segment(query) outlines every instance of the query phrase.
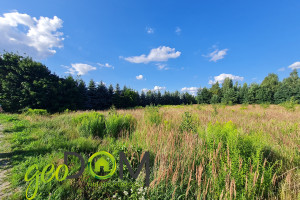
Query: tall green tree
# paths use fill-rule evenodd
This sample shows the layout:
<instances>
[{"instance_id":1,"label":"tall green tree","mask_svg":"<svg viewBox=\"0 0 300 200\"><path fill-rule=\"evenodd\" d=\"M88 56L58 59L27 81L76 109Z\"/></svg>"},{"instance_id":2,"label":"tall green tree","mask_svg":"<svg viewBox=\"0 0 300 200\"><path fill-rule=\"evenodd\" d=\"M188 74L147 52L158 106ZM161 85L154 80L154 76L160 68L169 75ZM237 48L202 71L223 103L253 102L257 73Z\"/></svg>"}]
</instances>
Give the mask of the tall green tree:
<instances>
[{"instance_id":1,"label":"tall green tree","mask_svg":"<svg viewBox=\"0 0 300 200\"><path fill-rule=\"evenodd\" d=\"M56 94L60 94L57 90L59 87L59 78L55 75L50 72L46 66L38 62L33 61L30 57L23 57L16 54L10 53L6 53L0 56L0 102L4 110L10 112L16 112L26 107L37 108L43 108L51 110L55 110L59 105L58 100Z\"/></svg>"},{"instance_id":2,"label":"tall green tree","mask_svg":"<svg viewBox=\"0 0 300 200\"><path fill-rule=\"evenodd\" d=\"M104 83L101 81L99 85L97 86L97 90L96 94L97 98L96 107L97 110L101 110L109 108L109 95L108 90Z\"/></svg>"},{"instance_id":3,"label":"tall green tree","mask_svg":"<svg viewBox=\"0 0 300 200\"><path fill-rule=\"evenodd\" d=\"M300 102L300 78L299 78L297 70L296 69L291 72L289 77L284 79L277 90L274 95L274 99L275 103L281 103L288 100L292 97L293 97Z\"/></svg>"},{"instance_id":4,"label":"tall green tree","mask_svg":"<svg viewBox=\"0 0 300 200\"><path fill-rule=\"evenodd\" d=\"M222 85L222 95L223 95L221 100L222 102L222 103L226 104L230 104L237 103L237 94L234 88L233 87L233 83L232 79L228 78L225 78L225 79Z\"/></svg>"},{"instance_id":5,"label":"tall green tree","mask_svg":"<svg viewBox=\"0 0 300 200\"><path fill-rule=\"evenodd\" d=\"M279 79L277 75L273 73L269 73L267 77L266 76L260 86L260 88L258 92L258 96L257 96L259 103L267 102L272 103L276 102L275 101L274 96L280 85Z\"/></svg>"},{"instance_id":6,"label":"tall green tree","mask_svg":"<svg viewBox=\"0 0 300 200\"><path fill-rule=\"evenodd\" d=\"M97 88L96 84L94 80L90 80L88 87L88 89L87 93L88 99L87 108L90 109L97 109L98 96L97 95Z\"/></svg>"},{"instance_id":7,"label":"tall green tree","mask_svg":"<svg viewBox=\"0 0 300 200\"><path fill-rule=\"evenodd\" d=\"M197 101L198 103L202 103L209 104L212 96L211 92L205 87L201 89L200 87L198 90L197 95L196 99L197 97Z\"/></svg>"}]
</instances>

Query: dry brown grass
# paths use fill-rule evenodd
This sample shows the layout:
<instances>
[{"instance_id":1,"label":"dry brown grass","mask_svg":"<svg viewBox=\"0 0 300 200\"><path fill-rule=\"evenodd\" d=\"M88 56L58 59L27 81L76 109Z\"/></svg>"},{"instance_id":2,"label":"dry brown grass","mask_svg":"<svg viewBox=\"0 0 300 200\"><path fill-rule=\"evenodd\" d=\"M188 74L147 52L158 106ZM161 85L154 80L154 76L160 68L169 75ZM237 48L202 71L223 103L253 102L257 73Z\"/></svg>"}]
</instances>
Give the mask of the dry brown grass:
<instances>
[{"instance_id":1,"label":"dry brown grass","mask_svg":"<svg viewBox=\"0 0 300 200\"><path fill-rule=\"evenodd\" d=\"M214 191L210 191L221 164L219 158L218 149L211 155L209 155L209 161L205 161L194 157L196 155L199 157L207 153L204 149L198 147L205 143L197 134L185 133L181 133L177 130L181 122L183 113L187 111L198 117L200 126L197 131L205 131L209 123L219 122L223 123L231 121L241 130L246 134L258 133L268 140L269 145L278 155L284 159L284 166L287 173L274 175L273 179L274 185L281 179L280 192L281 198L286 199L291 199L298 196L299 188L299 170L295 164L295 159L299 161L300 137L300 110L299 105L295 112L291 112L280 106L272 105L268 108L264 108L258 105L251 105L244 107L240 105L230 106L217 106L217 115L212 105L201 106L195 105L191 106L166 106L160 108L160 112L163 113L163 122L158 126L153 126L146 123L144 119L144 109L118 110L119 113L132 114L138 121L137 129L130 141L132 145L144 146L143 148L151 151L155 155L154 168L154 178L151 184L151 188L163 183L169 183L173 185L172 196L173 198L176 192L183 184L187 185L185 192L187 196L191 189L191 182L196 182L198 188L193 191L197 192L196 196L206 199L206 194ZM236 189L235 180L230 178L231 169L229 165L228 174L226 181L226 190L221 192L220 199L234 199L236 196ZM264 181L264 175L259 173L255 166L253 166L253 178L247 177L245 187L249 190L259 183ZM208 163L204 162L209 162L213 167L212 171L213 175L211 178L206 178L203 174L203 166ZM171 125L166 129L166 123ZM240 169L243 163L240 159ZM107 114L107 110L102 113ZM268 198L276 198L271 196ZM228 160L229 164L232 161ZM228 148L228 155L230 150Z\"/></svg>"}]
</instances>

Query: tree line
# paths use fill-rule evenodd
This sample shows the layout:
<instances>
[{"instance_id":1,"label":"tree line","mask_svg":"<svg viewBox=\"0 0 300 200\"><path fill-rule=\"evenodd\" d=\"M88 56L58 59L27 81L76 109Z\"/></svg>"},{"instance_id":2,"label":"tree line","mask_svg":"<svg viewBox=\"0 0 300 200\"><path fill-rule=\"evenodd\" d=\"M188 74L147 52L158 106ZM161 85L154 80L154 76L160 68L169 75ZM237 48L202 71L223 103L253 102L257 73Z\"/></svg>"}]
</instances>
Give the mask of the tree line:
<instances>
[{"instance_id":1,"label":"tree line","mask_svg":"<svg viewBox=\"0 0 300 200\"><path fill-rule=\"evenodd\" d=\"M266 102L278 104L288 100L292 97L300 102L300 79L296 70L281 82L276 74L270 74L265 78L261 84L253 83L249 86L245 82L242 87L237 81L234 85L232 80L228 78L224 80L222 87L218 82L214 84L209 88L199 88L196 97L186 92L181 94L179 91L171 92L165 91L163 94L159 91L138 92L125 86L121 89L118 83L114 88L111 84L107 87L102 81L98 84L92 79L87 86L84 81L78 77L74 79L72 76L62 78L53 73L44 65L33 60L29 57L24 57L14 53L4 53L0 58L0 103L3 109L8 112L19 112L27 108L46 109L50 112L61 112L67 109L72 110L102 110L110 108L113 104L116 108L130 108L138 106L155 105L173 105L203 103L213 103L236 104L249 103L249 104Z\"/></svg>"}]
</instances>

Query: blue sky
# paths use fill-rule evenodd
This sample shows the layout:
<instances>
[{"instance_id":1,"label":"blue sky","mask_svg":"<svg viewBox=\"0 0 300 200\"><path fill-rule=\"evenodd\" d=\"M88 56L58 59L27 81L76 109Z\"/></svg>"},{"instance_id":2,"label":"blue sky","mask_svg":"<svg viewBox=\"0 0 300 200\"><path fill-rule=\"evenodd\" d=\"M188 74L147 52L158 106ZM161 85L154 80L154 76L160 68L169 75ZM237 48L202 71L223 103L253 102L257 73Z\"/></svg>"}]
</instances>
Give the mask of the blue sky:
<instances>
[{"instance_id":1,"label":"blue sky","mask_svg":"<svg viewBox=\"0 0 300 200\"><path fill-rule=\"evenodd\" d=\"M0 47L9 51L25 52L46 65L53 72L63 77L69 72L75 76L80 74L82 79L88 82L91 78L98 82L102 80L107 84L116 84L125 85L139 91L143 89L165 89L171 91L178 90L194 92L197 87L209 87L211 82L222 81L226 76L242 83L260 82L269 73L273 72L278 74L281 79L288 76L292 69L300 69L300 1L173 1L117 1L113 0L101 1L66 1L58 0L44 1L2 0L0 8Z\"/></svg>"}]
</instances>

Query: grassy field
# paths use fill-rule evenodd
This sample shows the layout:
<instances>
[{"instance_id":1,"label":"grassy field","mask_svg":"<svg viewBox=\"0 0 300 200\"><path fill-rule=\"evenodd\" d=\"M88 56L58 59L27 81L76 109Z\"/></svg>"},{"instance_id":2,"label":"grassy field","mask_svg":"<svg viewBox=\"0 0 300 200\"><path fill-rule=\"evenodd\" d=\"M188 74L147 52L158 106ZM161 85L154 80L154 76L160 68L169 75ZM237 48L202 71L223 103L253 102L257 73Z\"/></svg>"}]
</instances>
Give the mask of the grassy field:
<instances>
[{"instance_id":1,"label":"grassy field","mask_svg":"<svg viewBox=\"0 0 300 200\"><path fill-rule=\"evenodd\" d=\"M151 107L126 110L112 110L96 112L68 112L50 115L43 112L32 111L22 114L0 114L0 122L4 127L3 133L5 142L10 145L10 149L1 149L7 152L1 156L9 156L12 168L10 177L11 187L16 191L11 195L11 199L25 199L25 192L29 184L23 179L28 168L34 164L38 164L40 172L48 164L54 163L55 167L63 163L65 150L80 153L86 161L94 153L101 150L109 152L117 158L120 150L124 151L131 164L136 168L144 151L150 151L150 185L147 189L143 187L145 173L141 174L136 181L131 178L125 168L125 180L118 179L118 172L101 187L91 187L91 183L98 182L85 170L80 178L61 181L54 180L49 183L40 183L35 199L184 199L299 199L300 133L300 106L292 111L277 105L238 105L234 106L212 105L188 105L186 106L173 106ZM74 159L70 160L72 168L70 174L79 170L78 160ZM118 182L127 182L127 185L117 185ZM29 191L29 196L33 194L34 186Z\"/></svg>"}]
</instances>

